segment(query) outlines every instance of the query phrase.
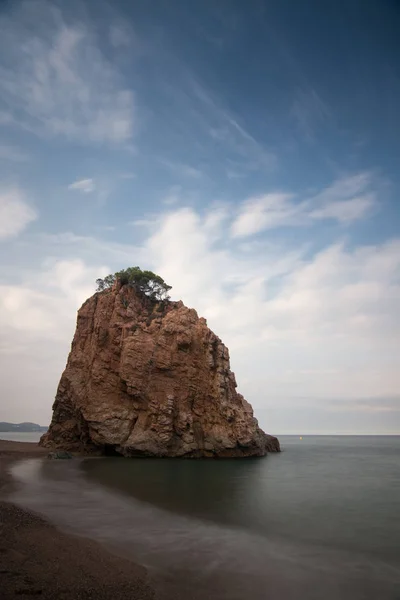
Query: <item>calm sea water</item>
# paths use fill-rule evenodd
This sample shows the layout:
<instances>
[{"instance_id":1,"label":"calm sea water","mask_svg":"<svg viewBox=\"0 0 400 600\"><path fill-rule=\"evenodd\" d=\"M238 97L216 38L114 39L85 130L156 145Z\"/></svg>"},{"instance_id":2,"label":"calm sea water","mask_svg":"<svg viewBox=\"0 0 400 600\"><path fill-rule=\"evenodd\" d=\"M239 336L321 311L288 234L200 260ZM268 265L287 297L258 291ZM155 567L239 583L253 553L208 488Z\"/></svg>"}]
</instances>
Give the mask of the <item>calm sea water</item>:
<instances>
[{"instance_id":1,"label":"calm sea water","mask_svg":"<svg viewBox=\"0 0 400 600\"><path fill-rule=\"evenodd\" d=\"M64 529L97 539L118 553L135 559L148 567L160 598L282 600L303 599L400 600L400 437L317 437L280 437L284 452L261 459L233 460L193 460L121 459L115 458L62 461L31 460L14 465L14 474L21 483L12 499L18 503L44 514Z\"/></svg>"},{"instance_id":2,"label":"calm sea water","mask_svg":"<svg viewBox=\"0 0 400 600\"><path fill-rule=\"evenodd\" d=\"M3 440L13 441L26 442L38 442L44 433L45 432L0 432L0 439Z\"/></svg>"}]
</instances>

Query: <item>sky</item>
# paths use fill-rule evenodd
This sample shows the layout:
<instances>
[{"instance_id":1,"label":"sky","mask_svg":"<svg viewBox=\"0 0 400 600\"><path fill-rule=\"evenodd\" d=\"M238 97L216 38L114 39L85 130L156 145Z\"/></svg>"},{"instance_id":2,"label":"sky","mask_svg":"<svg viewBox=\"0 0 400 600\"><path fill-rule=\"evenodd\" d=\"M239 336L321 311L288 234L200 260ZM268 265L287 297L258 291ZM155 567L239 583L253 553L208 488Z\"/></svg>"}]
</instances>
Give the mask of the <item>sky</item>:
<instances>
[{"instance_id":1,"label":"sky","mask_svg":"<svg viewBox=\"0 0 400 600\"><path fill-rule=\"evenodd\" d=\"M0 1L0 421L48 423L57 386L69 352L79 306L95 291L95 279L135 264L158 273L172 286L172 298L195 308L228 347L239 390L252 405L262 427L275 434L400 434L400 39L400 3L394 0L303 0L204 0L68 1Z\"/></svg>"}]
</instances>

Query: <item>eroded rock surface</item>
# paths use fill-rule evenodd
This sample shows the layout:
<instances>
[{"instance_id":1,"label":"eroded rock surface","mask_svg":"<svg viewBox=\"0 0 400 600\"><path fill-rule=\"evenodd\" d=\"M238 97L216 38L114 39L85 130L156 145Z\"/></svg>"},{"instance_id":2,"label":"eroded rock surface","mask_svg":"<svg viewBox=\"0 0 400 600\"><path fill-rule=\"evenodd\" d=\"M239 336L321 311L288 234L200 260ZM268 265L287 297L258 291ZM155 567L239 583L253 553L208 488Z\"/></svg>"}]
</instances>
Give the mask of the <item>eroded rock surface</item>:
<instances>
[{"instance_id":1,"label":"eroded rock surface","mask_svg":"<svg viewBox=\"0 0 400 600\"><path fill-rule=\"evenodd\" d=\"M250 405L236 390L235 376L230 369L228 349L208 327L206 321L180 302L153 303L129 287L117 284L113 290L97 293L86 301L78 312L77 326L66 368L61 378L53 408L53 417L49 431L41 438L41 444L47 448L81 452L143 456L231 457L262 456L268 451L280 451L277 438L267 435L259 428Z\"/></svg>"}]
</instances>

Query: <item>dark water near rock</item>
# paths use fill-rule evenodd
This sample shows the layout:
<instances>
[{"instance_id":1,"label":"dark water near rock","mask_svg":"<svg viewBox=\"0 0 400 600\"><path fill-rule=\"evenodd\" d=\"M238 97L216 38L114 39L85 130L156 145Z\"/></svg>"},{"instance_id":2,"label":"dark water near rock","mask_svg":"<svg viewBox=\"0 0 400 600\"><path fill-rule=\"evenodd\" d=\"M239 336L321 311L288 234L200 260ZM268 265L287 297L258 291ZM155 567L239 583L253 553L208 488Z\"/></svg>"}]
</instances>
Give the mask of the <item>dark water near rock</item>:
<instances>
[{"instance_id":1,"label":"dark water near rock","mask_svg":"<svg viewBox=\"0 0 400 600\"><path fill-rule=\"evenodd\" d=\"M65 461L28 460L14 467L14 474L22 484L13 497L14 501L42 513L65 529L97 539L119 553L133 558L147 566L161 598L287 600L297 599L400 600L400 437L305 437L302 441L293 437L280 437L284 452L263 459L210 461L206 460L129 460L114 458Z\"/></svg>"}]
</instances>

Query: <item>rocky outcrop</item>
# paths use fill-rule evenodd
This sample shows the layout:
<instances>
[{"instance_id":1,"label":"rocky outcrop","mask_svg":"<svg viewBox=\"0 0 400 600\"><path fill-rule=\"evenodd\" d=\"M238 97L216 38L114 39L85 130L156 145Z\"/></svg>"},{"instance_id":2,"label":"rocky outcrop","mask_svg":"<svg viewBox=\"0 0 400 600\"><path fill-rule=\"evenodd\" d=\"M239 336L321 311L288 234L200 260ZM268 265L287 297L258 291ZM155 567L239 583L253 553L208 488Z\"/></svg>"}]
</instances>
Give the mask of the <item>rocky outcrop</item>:
<instances>
[{"instance_id":1,"label":"rocky outcrop","mask_svg":"<svg viewBox=\"0 0 400 600\"><path fill-rule=\"evenodd\" d=\"M51 449L130 456L234 457L261 456L268 451L280 451L277 438L265 434L259 427L250 405L236 390L235 376L230 370L228 349L208 327L206 321L180 302L153 302L130 287L117 285L111 290L97 293L85 302L78 313L76 330L66 368L61 378L53 407L53 417L49 430L41 439L41 445Z\"/></svg>"}]
</instances>

